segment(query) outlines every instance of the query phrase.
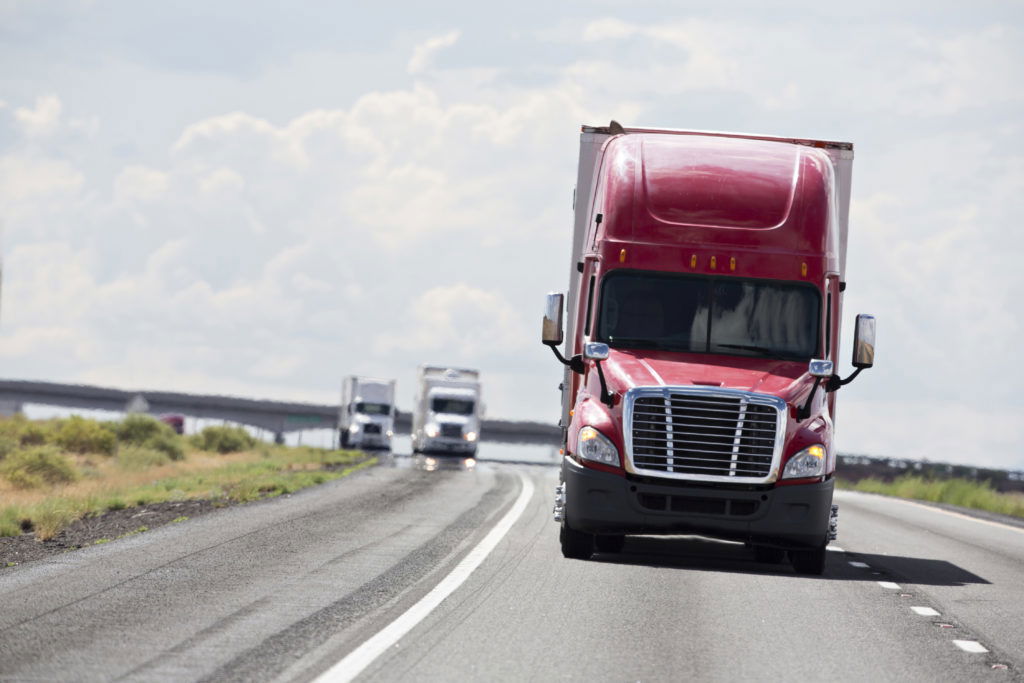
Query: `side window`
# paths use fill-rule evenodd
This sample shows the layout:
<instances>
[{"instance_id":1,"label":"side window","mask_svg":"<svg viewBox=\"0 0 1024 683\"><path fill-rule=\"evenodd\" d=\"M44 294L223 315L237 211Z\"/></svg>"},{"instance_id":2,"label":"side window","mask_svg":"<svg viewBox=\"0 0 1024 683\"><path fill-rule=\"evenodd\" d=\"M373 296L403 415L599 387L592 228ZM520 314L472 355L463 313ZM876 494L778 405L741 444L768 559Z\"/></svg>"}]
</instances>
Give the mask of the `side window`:
<instances>
[{"instance_id":1,"label":"side window","mask_svg":"<svg viewBox=\"0 0 1024 683\"><path fill-rule=\"evenodd\" d=\"M593 300L595 284L595 276L591 275L589 282L587 304L584 331L585 335L589 336L590 332L592 315Z\"/></svg>"}]
</instances>

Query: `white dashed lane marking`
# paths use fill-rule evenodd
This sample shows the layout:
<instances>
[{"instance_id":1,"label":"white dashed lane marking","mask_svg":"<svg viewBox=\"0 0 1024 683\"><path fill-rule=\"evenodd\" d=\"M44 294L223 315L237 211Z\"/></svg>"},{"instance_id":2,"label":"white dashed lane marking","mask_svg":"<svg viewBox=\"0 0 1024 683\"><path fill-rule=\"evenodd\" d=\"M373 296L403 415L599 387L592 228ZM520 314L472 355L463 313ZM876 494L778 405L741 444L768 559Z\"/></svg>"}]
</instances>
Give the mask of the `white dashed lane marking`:
<instances>
[{"instance_id":1,"label":"white dashed lane marking","mask_svg":"<svg viewBox=\"0 0 1024 683\"><path fill-rule=\"evenodd\" d=\"M848 563L852 566L862 568L869 568L869 565L867 563L856 561L851 561Z\"/></svg>"},{"instance_id":2,"label":"white dashed lane marking","mask_svg":"<svg viewBox=\"0 0 1024 683\"><path fill-rule=\"evenodd\" d=\"M901 589L900 585L893 582L883 581L877 581L878 585L884 588L892 590L899 590Z\"/></svg>"},{"instance_id":3,"label":"white dashed lane marking","mask_svg":"<svg viewBox=\"0 0 1024 683\"><path fill-rule=\"evenodd\" d=\"M961 640L953 640L954 645L967 652L974 653L986 653L990 651L977 641Z\"/></svg>"},{"instance_id":4,"label":"white dashed lane marking","mask_svg":"<svg viewBox=\"0 0 1024 683\"><path fill-rule=\"evenodd\" d=\"M826 548L828 551L837 552L845 552L844 549L838 546L833 546L831 545Z\"/></svg>"},{"instance_id":5,"label":"white dashed lane marking","mask_svg":"<svg viewBox=\"0 0 1024 683\"><path fill-rule=\"evenodd\" d=\"M931 617L940 616L940 613L934 609L930 607L922 606L914 606L910 608L917 614L921 616L927 616Z\"/></svg>"}]
</instances>

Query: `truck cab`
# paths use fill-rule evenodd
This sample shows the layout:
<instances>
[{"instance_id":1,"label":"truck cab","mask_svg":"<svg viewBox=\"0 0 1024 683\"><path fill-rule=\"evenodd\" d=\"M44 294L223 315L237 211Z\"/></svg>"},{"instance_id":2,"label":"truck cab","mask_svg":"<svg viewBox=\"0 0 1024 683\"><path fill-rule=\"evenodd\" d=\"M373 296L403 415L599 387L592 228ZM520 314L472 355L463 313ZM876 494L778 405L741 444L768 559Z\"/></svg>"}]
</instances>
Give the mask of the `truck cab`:
<instances>
[{"instance_id":1,"label":"truck cab","mask_svg":"<svg viewBox=\"0 0 1024 683\"><path fill-rule=\"evenodd\" d=\"M418 391L414 400L413 431L413 452L449 453L475 457L480 431L482 410L479 374L477 370L430 365L422 365L418 371Z\"/></svg>"},{"instance_id":2,"label":"truck cab","mask_svg":"<svg viewBox=\"0 0 1024 683\"><path fill-rule=\"evenodd\" d=\"M822 573L827 542L836 534L837 512L831 501L834 490L836 390L873 362L874 317L858 316L854 346L855 373L844 381L837 374L853 145L849 143L659 129L627 129L612 123L611 127L582 129L567 312L568 334L563 330L563 294L548 295L541 338L566 366L562 387L563 459L555 509L564 556L584 558L595 552L617 552L628 534L698 534L748 543L762 561L780 561L787 554L798 572Z\"/></svg>"},{"instance_id":3,"label":"truck cab","mask_svg":"<svg viewBox=\"0 0 1024 683\"><path fill-rule=\"evenodd\" d=\"M350 376L344 379L342 391L342 401L339 412L339 423L340 443L343 448L355 448L371 450L390 450L396 413L394 402L395 380Z\"/></svg>"}]
</instances>

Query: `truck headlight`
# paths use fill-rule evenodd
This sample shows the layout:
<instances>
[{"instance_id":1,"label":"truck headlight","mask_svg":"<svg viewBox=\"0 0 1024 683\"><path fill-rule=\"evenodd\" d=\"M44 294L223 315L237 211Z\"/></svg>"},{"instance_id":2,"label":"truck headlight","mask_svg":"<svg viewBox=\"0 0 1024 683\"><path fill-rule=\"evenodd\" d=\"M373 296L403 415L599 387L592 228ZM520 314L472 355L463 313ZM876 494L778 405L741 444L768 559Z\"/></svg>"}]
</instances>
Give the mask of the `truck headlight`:
<instances>
[{"instance_id":1,"label":"truck headlight","mask_svg":"<svg viewBox=\"0 0 1024 683\"><path fill-rule=\"evenodd\" d=\"M352 434L356 434L359 430L359 425L355 423L352 423L349 428L349 432Z\"/></svg>"},{"instance_id":2,"label":"truck headlight","mask_svg":"<svg viewBox=\"0 0 1024 683\"><path fill-rule=\"evenodd\" d=\"M389 438L393 437L393 431L391 430L387 430L386 435Z\"/></svg>"},{"instance_id":3,"label":"truck headlight","mask_svg":"<svg viewBox=\"0 0 1024 683\"><path fill-rule=\"evenodd\" d=\"M793 456L785 466L782 477L783 479L796 478L805 478L822 476L825 472L826 460L826 449L820 445L812 445L802 450Z\"/></svg>"},{"instance_id":4,"label":"truck headlight","mask_svg":"<svg viewBox=\"0 0 1024 683\"><path fill-rule=\"evenodd\" d=\"M578 455L584 459L609 465L618 466L620 462L617 449L610 440L593 427L587 426L580 430L577 447Z\"/></svg>"},{"instance_id":5,"label":"truck headlight","mask_svg":"<svg viewBox=\"0 0 1024 683\"><path fill-rule=\"evenodd\" d=\"M469 431L464 434L464 439L467 441L472 442L476 441L477 437L477 433L473 431Z\"/></svg>"},{"instance_id":6,"label":"truck headlight","mask_svg":"<svg viewBox=\"0 0 1024 683\"><path fill-rule=\"evenodd\" d=\"M428 423L424 428L424 432L426 436L430 438L434 438L438 436L439 432L439 425L435 423Z\"/></svg>"}]
</instances>

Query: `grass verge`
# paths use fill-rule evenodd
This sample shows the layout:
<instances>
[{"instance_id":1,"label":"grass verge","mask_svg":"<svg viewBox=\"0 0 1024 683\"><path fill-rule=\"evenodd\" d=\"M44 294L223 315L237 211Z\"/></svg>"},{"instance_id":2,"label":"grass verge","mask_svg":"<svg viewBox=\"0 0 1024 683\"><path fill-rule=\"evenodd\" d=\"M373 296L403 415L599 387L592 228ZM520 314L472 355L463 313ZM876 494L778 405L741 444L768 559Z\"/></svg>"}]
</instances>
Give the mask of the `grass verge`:
<instances>
[{"instance_id":1,"label":"grass verge","mask_svg":"<svg viewBox=\"0 0 1024 683\"><path fill-rule=\"evenodd\" d=\"M52 539L72 522L112 511L170 501L205 500L226 505L277 496L336 479L377 462L359 452L267 445L229 433L233 428L219 428L214 444L190 442L165 431L163 426L146 417L118 424L101 424L80 420L36 424L25 420L0 421L0 433L15 445L0 457L0 537L17 536L31 531L39 541ZM113 449L97 434L119 434ZM101 441L102 449L89 445ZM226 452L229 447L243 450Z\"/></svg>"},{"instance_id":2,"label":"grass verge","mask_svg":"<svg viewBox=\"0 0 1024 683\"><path fill-rule=\"evenodd\" d=\"M911 475L906 475L889 482L873 478L864 479L854 484L839 479L838 484L841 488L938 503L945 503L1000 514L1024 518L1024 494L1016 493L1002 493L993 489L988 481L979 482L958 478L940 480Z\"/></svg>"}]
</instances>

